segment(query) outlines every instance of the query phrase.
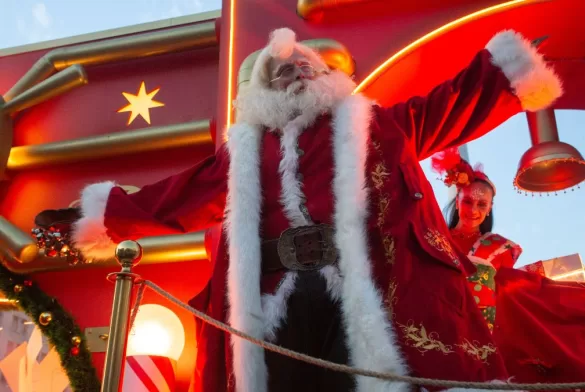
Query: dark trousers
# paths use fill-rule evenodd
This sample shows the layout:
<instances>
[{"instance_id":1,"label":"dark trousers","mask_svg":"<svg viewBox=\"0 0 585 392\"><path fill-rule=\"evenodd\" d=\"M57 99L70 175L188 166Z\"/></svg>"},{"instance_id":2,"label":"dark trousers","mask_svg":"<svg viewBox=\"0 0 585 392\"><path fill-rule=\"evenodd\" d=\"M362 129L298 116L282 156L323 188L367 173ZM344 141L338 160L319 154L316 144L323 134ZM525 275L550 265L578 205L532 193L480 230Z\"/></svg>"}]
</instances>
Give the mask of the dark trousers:
<instances>
[{"instance_id":1,"label":"dark trousers","mask_svg":"<svg viewBox=\"0 0 585 392\"><path fill-rule=\"evenodd\" d=\"M348 352L340 307L338 303L332 301L326 291L326 282L318 272L302 272L297 279L295 292L289 297L287 313L287 318L278 332L276 344L292 350L325 360L341 364L348 364ZM266 350L266 359L269 377L269 392L319 392L323 391L342 392L351 392L354 388L354 381L352 376L345 373L332 371L303 362Z\"/></svg>"}]
</instances>

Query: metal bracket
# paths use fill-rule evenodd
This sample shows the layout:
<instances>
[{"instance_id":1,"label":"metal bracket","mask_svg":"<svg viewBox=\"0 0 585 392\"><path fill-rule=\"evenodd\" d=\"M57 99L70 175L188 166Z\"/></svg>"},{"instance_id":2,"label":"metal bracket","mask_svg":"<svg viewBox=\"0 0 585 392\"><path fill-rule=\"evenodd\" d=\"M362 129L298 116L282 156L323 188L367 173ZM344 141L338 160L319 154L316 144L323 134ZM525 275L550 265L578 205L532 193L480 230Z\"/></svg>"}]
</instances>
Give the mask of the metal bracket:
<instances>
[{"instance_id":1,"label":"metal bracket","mask_svg":"<svg viewBox=\"0 0 585 392\"><path fill-rule=\"evenodd\" d=\"M107 344L108 339L110 330L109 325L104 327L91 327L85 329L85 335L89 350L93 353L99 353L106 352Z\"/></svg>"}]
</instances>

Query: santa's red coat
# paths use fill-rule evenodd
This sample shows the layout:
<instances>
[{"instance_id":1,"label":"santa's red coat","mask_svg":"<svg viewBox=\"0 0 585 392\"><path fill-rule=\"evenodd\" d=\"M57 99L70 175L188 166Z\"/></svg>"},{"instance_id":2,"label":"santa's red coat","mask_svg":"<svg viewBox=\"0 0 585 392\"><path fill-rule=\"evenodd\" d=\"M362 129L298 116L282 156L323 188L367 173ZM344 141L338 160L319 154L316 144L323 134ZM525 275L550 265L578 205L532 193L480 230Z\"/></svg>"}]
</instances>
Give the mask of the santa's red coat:
<instances>
[{"instance_id":1,"label":"santa's red coat","mask_svg":"<svg viewBox=\"0 0 585 392\"><path fill-rule=\"evenodd\" d=\"M512 33L495 37L455 78L438 86L426 97L416 97L387 109L375 106L359 95L347 97L332 114L323 116L299 136L298 168L308 211L314 222L336 225L337 232L357 233L349 243L338 233L342 280L353 280L355 287L343 285L336 294L341 298L347 332L358 331L360 335L347 337L354 366L439 379L480 381L505 380L508 376L501 356L467 286L466 277L475 267L450 243L449 233L431 188L418 162L437 152L478 138L521 110L547 107L560 93L560 82L528 43ZM240 124L235 126L228 146L221 148L216 154L188 170L129 195L112 183L95 184L83 191L82 199L83 219L76 224L75 241L88 257L110 253L112 245L122 240L154 235L199 231L222 221L229 187L233 186L228 213L232 228L223 232L220 244L213 252L214 273L205 290L193 299L192 304L216 319L227 320L226 296L234 313L255 301L261 284L263 294L273 294L283 274L264 276L261 282L228 279L230 265L229 242L241 260L255 252L254 246L242 242L247 233L233 230L247 218L254 233L254 220L259 220L258 232L264 240L277 238L291 224L281 204L282 182L280 178L281 142L278 132L263 132L258 136L260 196L252 196L255 177L251 175L248 183L240 178L246 173L241 164L248 151L243 147L255 128ZM198 349L196 384L203 391L225 391L233 388L234 380L229 337L212 327L199 322L197 330ZM255 372L257 357L234 361L244 375ZM266 333L236 315L235 325L258 337ZM239 198L261 198L261 215L252 207L245 210ZM250 376L242 385L260 386L261 376ZM95 231L102 224L101 242L96 242ZM235 293L249 293L250 297L238 298ZM359 391L366 391L366 382L357 386ZM349 208L352 197L356 207Z\"/></svg>"}]
</instances>

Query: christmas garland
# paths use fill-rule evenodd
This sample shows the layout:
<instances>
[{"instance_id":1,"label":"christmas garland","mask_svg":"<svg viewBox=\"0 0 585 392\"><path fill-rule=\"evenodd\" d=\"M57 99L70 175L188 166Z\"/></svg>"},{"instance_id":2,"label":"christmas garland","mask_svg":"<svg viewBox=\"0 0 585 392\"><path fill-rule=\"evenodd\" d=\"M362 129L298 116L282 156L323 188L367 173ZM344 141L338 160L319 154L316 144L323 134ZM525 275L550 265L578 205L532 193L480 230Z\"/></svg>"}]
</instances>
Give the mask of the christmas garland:
<instances>
[{"instance_id":1,"label":"christmas garland","mask_svg":"<svg viewBox=\"0 0 585 392\"><path fill-rule=\"evenodd\" d=\"M13 273L0 263L0 289L8 299L18 301L19 306L34 322L55 348L59 355L62 367L64 368L69 379L70 385L74 392L99 392L101 384L91 360L91 355L81 330L72 317L59 303L55 298L49 296L40 289L29 277Z\"/></svg>"}]
</instances>

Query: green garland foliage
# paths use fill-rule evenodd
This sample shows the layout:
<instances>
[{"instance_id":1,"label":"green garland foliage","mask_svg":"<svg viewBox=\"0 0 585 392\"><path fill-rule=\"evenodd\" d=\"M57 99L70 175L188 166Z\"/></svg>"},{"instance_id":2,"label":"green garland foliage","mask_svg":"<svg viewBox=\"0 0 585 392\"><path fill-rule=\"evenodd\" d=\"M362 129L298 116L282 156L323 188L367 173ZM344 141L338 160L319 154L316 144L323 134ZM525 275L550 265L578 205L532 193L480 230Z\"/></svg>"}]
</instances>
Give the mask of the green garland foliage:
<instances>
[{"instance_id":1,"label":"green garland foliage","mask_svg":"<svg viewBox=\"0 0 585 392\"><path fill-rule=\"evenodd\" d=\"M99 392L101 384L91 360L91 354L87 346L83 333L72 317L59 303L56 299L45 294L29 277L13 273L0 263L0 289L8 299L17 300L20 308L32 319L55 348L59 355L62 366L65 370L69 380L71 388L76 392ZM40 316L44 312L51 312L52 320L46 325L42 325L39 320ZM79 345L75 344L74 337L78 337L82 340Z\"/></svg>"}]
</instances>

